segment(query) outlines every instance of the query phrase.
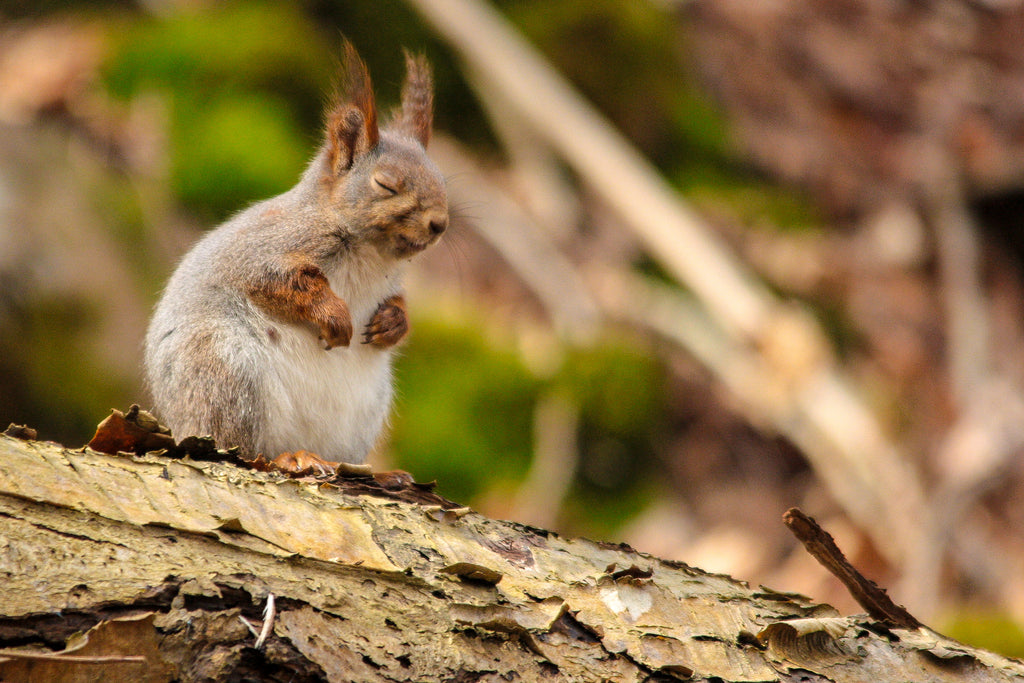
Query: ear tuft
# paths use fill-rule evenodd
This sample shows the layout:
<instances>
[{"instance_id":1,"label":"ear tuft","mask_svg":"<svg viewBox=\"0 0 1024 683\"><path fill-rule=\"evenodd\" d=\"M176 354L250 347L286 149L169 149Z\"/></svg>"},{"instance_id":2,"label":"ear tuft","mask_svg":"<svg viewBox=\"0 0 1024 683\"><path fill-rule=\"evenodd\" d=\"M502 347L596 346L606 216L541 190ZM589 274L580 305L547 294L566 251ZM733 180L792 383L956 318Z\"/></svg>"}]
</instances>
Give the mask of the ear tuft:
<instances>
[{"instance_id":1,"label":"ear tuft","mask_svg":"<svg viewBox=\"0 0 1024 683\"><path fill-rule=\"evenodd\" d=\"M346 40L344 44L344 55L342 67L342 81L340 89L328 111L326 118L326 139L331 170L336 173L349 167L357 157L374 148L379 143L379 132L376 106L371 80L366 66L351 43Z\"/></svg>"},{"instance_id":2,"label":"ear tuft","mask_svg":"<svg viewBox=\"0 0 1024 683\"><path fill-rule=\"evenodd\" d=\"M396 122L399 127L418 140L425 149L431 136L433 115L433 78L430 66L423 55L414 55L405 50L406 75L401 94L401 114Z\"/></svg>"},{"instance_id":3,"label":"ear tuft","mask_svg":"<svg viewBox=\"0 0 1024 683\"><path fill-rule=\"evenodd\" d=\"M370 148L375 147L379 139L376 105L370 76L367 68L352 43L346 40L344 61L345 87L347 97L362 113L365 119Z\"/></svg>"}]
</instances>

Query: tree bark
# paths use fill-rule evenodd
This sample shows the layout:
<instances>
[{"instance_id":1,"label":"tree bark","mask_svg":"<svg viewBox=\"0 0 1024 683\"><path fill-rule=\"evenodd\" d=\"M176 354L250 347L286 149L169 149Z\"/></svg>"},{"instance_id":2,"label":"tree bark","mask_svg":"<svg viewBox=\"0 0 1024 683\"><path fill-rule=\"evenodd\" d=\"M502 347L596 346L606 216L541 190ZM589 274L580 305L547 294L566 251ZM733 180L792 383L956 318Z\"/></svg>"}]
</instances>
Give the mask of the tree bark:
<instances>
[{"instance_id":1,"label":"tree bark","mask_svg":"<svg viewBox=\"0 0 1024 683\"><path fill-rule=\"evenodd\" d=\"M894 629L863 616L841 617L831 607L639 553L628 547L560 537L547 531L487 518L463 508L412 503L349 492L344 484L291 479L226 463L174 459L161 455L117 456L0 436L0 573L6 580L0 610L0 679L7 681L194 681L217 680L346 681L668 680L775 681L1008 681L1024 677L1022 663L962 645L927 629Z\"/></svg>"}]
</instances>

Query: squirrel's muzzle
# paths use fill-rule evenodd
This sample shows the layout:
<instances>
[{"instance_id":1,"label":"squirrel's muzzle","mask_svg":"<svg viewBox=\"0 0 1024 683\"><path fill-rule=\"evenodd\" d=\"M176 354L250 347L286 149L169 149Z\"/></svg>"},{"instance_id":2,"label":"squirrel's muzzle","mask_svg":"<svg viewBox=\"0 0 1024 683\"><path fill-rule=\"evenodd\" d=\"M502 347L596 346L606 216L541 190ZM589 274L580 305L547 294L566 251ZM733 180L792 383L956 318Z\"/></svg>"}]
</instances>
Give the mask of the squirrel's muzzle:
<instances>
[{"instance_id":1,"label":"squirrel's muzzle","mask_svg":"<svg viewBox=\"0 0 1024 683\"><path fill-rule=\"evenodd\" d=\"M429 228L432 235L439 236L446 230L448 222L446 217L439 219L434 219L429 221Z\"/></svg>"}]
</instances>

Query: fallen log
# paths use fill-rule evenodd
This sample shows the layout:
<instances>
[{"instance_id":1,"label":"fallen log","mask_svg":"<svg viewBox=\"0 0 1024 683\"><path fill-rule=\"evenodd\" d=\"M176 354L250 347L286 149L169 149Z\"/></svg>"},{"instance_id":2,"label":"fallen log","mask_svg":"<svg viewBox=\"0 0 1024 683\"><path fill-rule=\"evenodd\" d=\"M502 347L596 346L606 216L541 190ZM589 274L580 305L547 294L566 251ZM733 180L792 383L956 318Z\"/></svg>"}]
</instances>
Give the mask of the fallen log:
<instances>
[{"instance_id":1,"label":"fallen log","mask_svg":"<svg viewBox=\"0 0 1024 683\"><path fill-rule=\"evenodd\" d=\"M142 681L276 680L287 681L638 681L661 680L775 681L1006 681L1024 678L1024 664L952 641L925 627L901 628L867 616L841 616L829 606L637 552L629 547L568 538L515 523L489 519L462 507L401 501L370 485L360 494L339 480L296 479L226 463L160 455L109 455L0 435L0 573L5 579L0 608L0 679L7 681L137 680Z\"/></svg>"}]
</instances>

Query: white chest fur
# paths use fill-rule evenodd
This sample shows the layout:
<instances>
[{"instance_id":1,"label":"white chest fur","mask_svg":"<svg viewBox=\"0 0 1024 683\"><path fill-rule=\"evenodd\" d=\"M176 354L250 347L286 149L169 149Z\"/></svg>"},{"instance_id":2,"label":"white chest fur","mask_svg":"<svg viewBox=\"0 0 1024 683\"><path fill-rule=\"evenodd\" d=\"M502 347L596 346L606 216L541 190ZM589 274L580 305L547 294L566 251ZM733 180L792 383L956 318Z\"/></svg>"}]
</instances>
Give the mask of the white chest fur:
<instances>
[{"instance_id":1,"label":"white chest fur","mask_svg":"<svg viewBox=\"0 0 1024 683\"><path fill-rule=\"evenodd\" d=\"M391 351L362 343L362 333L381 302L399 291L400 272L371 259L357 268L340 267L328 275L332 288L349 306L354 330L351 346L325 350L315 331L306 326L288 325L266 320L266 362L271 371L266 376L262 394L267 415L257 448L267 455L302 449L314 452L326 459L362 463L375 444L390 412L392 393Z\"/></svg>"}]
</instances>

